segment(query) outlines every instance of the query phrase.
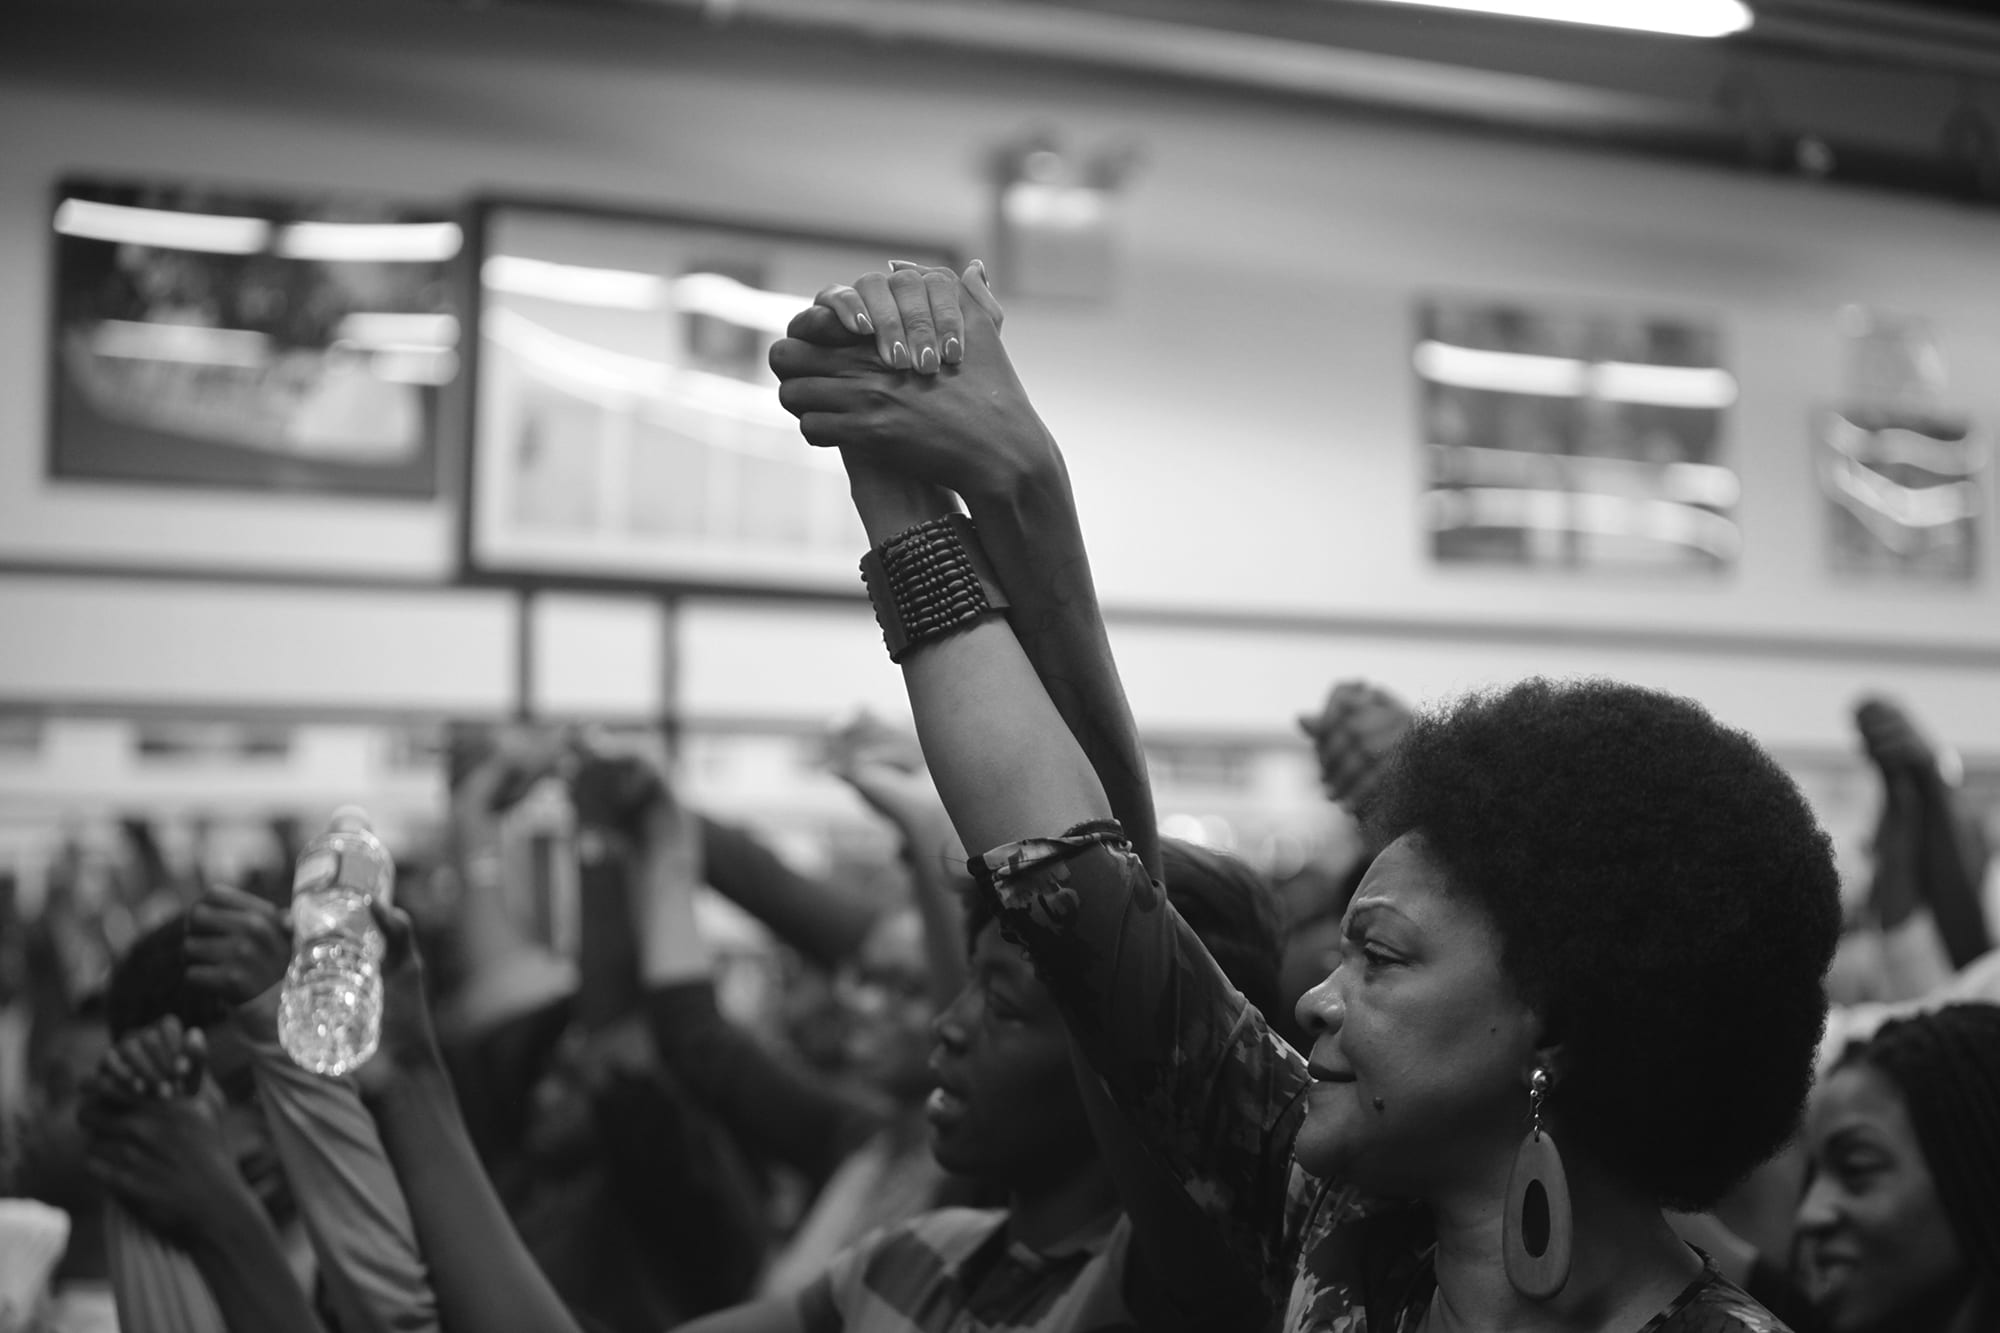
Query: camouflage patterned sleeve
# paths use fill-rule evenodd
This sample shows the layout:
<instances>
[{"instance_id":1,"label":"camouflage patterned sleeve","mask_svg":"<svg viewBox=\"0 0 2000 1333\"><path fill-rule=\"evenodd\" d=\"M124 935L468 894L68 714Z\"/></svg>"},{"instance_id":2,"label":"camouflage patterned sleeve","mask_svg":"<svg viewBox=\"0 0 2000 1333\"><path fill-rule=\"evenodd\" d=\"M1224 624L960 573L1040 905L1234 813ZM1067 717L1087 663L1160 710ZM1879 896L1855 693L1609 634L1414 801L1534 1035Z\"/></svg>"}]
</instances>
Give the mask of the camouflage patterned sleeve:
<instances>
[{"instance_id":1,"label":"camouflage patterned sleeve","mask_svg":"<svg viewBox=\"0 0 2000 1333\"><path fill-rule=\"evenodd\" d=\"M1298 1208L1286 1206L1292 1142L1303 1112L1304 1062L1236 991L1145 870L1114 821L1095 821L1056 837L1019 841L974 859L975 875L995 895L1004 932L1027 950L1088 1058L1152 1150L1215 1223L1223 1241L1275 1291L1290 1286Z\"/></svg>"}]
</instances>

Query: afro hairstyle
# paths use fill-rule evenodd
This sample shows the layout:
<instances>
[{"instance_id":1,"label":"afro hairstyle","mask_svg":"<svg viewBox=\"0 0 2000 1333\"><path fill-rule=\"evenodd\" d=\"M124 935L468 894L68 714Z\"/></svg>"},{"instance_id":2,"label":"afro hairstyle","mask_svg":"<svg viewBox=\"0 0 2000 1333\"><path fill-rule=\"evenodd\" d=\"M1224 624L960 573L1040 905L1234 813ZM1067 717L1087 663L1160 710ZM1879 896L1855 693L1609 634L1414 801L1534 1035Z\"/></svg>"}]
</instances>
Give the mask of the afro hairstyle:
<instances>
[{"instance_id":1,"label":"afro hairstyle","mask_svg":"<svg viewBox=\"0 0 2000 1333\"><path fill-rule=\"evenodd\" d=\"M1796 1133L1810 1087L1826 1006L1822 984L1841 928L1838 884L1830 843L1792 779L1748 735L1722 725L1690 699L1608 680L1561 682L1536 678L1419 716L1391 758L1382 782L1357 813L1376 847L1408 835L1444 873L1453 894L1482 908L1501 940L1501 968L1565 1054L1548 1110L1564 1145L1668 1208L1701 1211Z\"/></svg>"}]
</instances>

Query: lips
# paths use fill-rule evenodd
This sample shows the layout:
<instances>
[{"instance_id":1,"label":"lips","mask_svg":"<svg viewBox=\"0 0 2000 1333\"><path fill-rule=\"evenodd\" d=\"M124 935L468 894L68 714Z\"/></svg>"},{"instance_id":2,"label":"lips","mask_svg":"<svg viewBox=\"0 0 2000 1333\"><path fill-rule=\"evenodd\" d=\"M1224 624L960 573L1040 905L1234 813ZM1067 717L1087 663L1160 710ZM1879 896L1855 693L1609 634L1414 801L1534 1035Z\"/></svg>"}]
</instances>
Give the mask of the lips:
<instances>
[{"instance_id":1,"label":"lips","mask_svg":"<svg viewBox=\"0 0 2000 1333\"><path fill-rule=\"evenodd\" d=\"M942 1129L961 1121L969 1108L969 1100L961 1084L952 1079L938 1055L934 1053L928 1065L938 1084L926 1100L925 1107L926 1115L934 1125Z\"/></svg>"}]
</instances>

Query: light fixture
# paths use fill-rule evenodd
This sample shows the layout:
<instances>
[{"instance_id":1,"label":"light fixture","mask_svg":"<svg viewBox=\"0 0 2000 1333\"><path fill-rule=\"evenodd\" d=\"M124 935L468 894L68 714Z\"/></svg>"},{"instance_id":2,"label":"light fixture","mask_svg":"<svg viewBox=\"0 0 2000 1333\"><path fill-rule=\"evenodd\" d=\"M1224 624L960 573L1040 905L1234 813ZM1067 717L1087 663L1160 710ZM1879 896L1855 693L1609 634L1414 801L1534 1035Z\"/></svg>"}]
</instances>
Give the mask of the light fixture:
<instances>
[{"instance_id":1,"label":"light fixture","mask_svg":"<svg viewBox=\"0 0 2000 1333\"><path fill-rule=\"evenodd\" d=\"M521 256L501 254L489 257L482 266L481 283L489 291L595 307L644 311L664 307L667 280L652 273L559 263Z\"/></svg>"},{"instance_id":2,"label":"light fixture","mask_svg":"<svg viewBox=\"0 0 2000 1333\"><path fill-rule=\"evenodd\" d=\"M71 198L63 200L54 214L54 230L63 235L106 242L220 254L254 254L265 248L271 233L271 224L264 218L206 214L112 204L98 201Z\"/></svg>"},{"instance_id":3,"label":"light fixture","mask_svg":"<svg viewBox=\"0 0 2000 1333\"><path fill-rule=\"evenodd\" d=\"M1524 18L1698 38L1718 38L1741 32L1751 27L1754 17L1750 8L1739 0L1374 0L1378 3L1411 5L1518 18Z\"/></svg>"},{"instance_id":4,"label":"light fixture","mask_svg":"<svg viewBox=\"0 0 2000 1333\"><path fill-rule=\"evenodd\" d=\"M1736 402L1738 381L1728 371L1715 367L1683 367L1612 361L1588 362L1577 358L1471 348L1427 339L1414 348L1413 365L1422 378L1433 383L1480 390L1568 398L1589 397L1629 404L1720 410Z\"/></svg>"},{"instance_id":5,"label":"light fixture","mask_svg":"<svg viewBox=\"0 0 2000 1333\"><path fill-rule=\"evenodd\" d=\"M441 262L456 256L462 244L462 229L453 222L384 224L357 223L299 222L279 228L274 249L281 257L329 262Z\"/></svg>"},{"instance_id":6,"label":"light fixture","mask_svg":"<svg viewBox=\"0 0 2000 1333\"><path fill-rule=\"evenodd\" d=\"M121 359L159 361L258 370L270 361L271 339L259 332L198 325L106 319L98 322L91 339L91 349L97 356Z\"/></svg>"}]
</instances>

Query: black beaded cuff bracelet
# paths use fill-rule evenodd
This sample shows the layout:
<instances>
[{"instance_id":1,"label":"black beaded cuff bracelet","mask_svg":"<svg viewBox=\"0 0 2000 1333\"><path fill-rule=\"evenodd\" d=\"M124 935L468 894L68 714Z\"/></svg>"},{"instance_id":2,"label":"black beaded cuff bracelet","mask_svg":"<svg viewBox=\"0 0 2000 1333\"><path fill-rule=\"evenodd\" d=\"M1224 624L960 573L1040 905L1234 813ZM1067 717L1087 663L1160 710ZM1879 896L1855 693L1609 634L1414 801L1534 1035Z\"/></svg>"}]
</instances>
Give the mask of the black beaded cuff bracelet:
<instances>
[{"instance_id":1,"label":"black beaded cuff bracelet","mask_svg":"<svg viewBox=\"0 0 2000 1333\"><path fill-rule=\"evenodd\" d=\"M921 523L893 536L863 557L860 566L890 658L899 664L912 647L958 632L990 613L1006 610L1008 603L992 574L974 526L966 515L955 513Z\"/></svg>"}]
</instances>

